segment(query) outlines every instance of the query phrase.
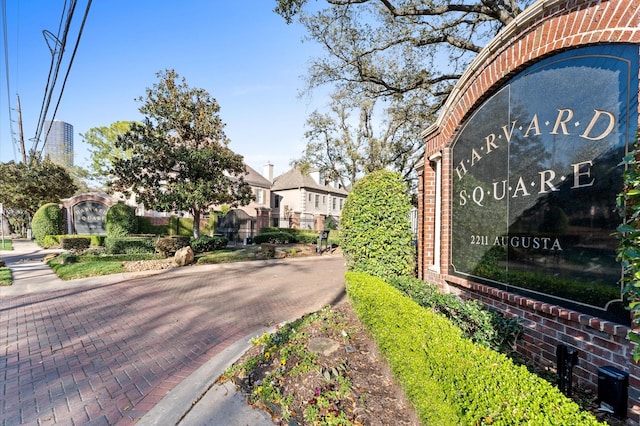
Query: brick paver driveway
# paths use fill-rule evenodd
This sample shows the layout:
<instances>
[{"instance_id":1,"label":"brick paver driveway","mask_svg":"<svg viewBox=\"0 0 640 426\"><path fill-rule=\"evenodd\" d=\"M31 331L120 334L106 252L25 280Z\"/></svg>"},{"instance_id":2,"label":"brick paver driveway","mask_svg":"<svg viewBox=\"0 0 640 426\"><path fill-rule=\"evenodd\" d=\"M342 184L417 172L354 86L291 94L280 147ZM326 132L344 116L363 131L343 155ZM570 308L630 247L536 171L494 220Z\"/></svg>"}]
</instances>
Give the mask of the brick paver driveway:
<instances>
[{"instance_id":1,"label":"brick paver driveway","mask_svg":"<svg viewBox=\"0 0 640 426\"><path fill-rule=\"evenodd\" d=\"M94 425L133 424L160 401L171 389L208 360L237 340L265 326L293 319L337 301L344 296L344 260L340 257L326 258L301 258L282 261L260 261L221 265L195 266L173 270L162 274L113 284L0 298L0 425L35 424Z\"/></svg>"}]
</instances>

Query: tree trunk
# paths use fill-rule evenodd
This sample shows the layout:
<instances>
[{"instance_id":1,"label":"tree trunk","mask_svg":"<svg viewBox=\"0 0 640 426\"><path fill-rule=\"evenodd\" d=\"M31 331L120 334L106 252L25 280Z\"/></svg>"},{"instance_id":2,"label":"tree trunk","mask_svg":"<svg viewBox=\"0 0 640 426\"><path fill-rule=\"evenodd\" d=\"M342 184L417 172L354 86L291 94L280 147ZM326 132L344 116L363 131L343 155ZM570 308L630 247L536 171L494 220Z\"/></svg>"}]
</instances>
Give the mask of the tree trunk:
<instances>
[{"instance_id":1,"label":"tree trunk","mask_svg":"<svg viewBox=\"0 0 640 426\"><path fill-rule=\"evenodd\" d=\"M200 217L201 213L199 209L194 208L192 211L193 217L193 237L195 238L199 238L200 236Z\"/></svg>"}]
</instances>

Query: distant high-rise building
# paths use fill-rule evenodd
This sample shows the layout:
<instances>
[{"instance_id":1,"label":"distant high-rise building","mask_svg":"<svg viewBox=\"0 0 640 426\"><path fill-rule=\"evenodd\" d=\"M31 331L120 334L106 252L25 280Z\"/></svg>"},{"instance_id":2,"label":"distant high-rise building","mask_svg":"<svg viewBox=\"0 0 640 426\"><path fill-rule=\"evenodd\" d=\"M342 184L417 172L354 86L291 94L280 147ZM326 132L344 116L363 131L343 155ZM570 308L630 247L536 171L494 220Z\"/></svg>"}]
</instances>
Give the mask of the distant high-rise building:
<instances>
[{"instance_id":1,"label":"distant high-rise building","mask_svg":"<svg viewBox=\"0 0 640 426\"><path fill-rule=\"evenodd\" d=\"M46 136L44 148L44 155L49 157L55 163L65 167L72 167L74 154L73 151L73 127L71 124L57 120L51 121L47 120L44 125L43 134Z\"/></svg>"}]
</instances>

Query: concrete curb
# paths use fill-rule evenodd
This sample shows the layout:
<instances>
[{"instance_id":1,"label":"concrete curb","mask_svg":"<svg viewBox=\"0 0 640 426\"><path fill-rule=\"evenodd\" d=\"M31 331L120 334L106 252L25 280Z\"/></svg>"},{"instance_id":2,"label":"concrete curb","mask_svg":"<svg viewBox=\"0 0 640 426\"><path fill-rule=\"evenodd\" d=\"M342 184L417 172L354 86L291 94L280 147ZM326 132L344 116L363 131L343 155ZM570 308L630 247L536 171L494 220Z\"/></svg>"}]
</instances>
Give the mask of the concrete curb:
<instances>
[{"instance_id":1,"label":"concrete curb","mask_svg":"<svg viewBox=\"0 0 640 426\"><path fill-rule=\"evenodd\" d=\"M267 328L262 328L257 331L237 341L225 349L209 361L200 367L185 379L165 396L158 404L136 423L137 426L160 425L178 425L215 384L217 380L224 372L230 366L242 356L251 346L251 339L271 330ZM254 410L248 404L247 409Z\"/></svg>"}]
</instances>

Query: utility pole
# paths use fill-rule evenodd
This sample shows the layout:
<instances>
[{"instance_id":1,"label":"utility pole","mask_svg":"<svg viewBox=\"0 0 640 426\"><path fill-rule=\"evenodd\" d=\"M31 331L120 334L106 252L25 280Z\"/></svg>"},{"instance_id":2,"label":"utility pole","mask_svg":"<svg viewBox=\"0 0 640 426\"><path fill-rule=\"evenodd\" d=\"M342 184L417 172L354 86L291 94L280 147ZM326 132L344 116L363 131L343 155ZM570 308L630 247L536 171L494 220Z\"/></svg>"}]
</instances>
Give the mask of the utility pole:
<instances>
[{"instance_id":1,"label":"utility pole","mask_svg":"<svg viewBox=\"0 0 640 426\"><path fill-rule=\"evenodd\" d=\"M20 99L18 94L17 96L17 100L18 122L19 132L20 148L22 159L22 161L25 165L27 162L24 140L22 120L21 112Z\"/></svg>"}]
</instances>

